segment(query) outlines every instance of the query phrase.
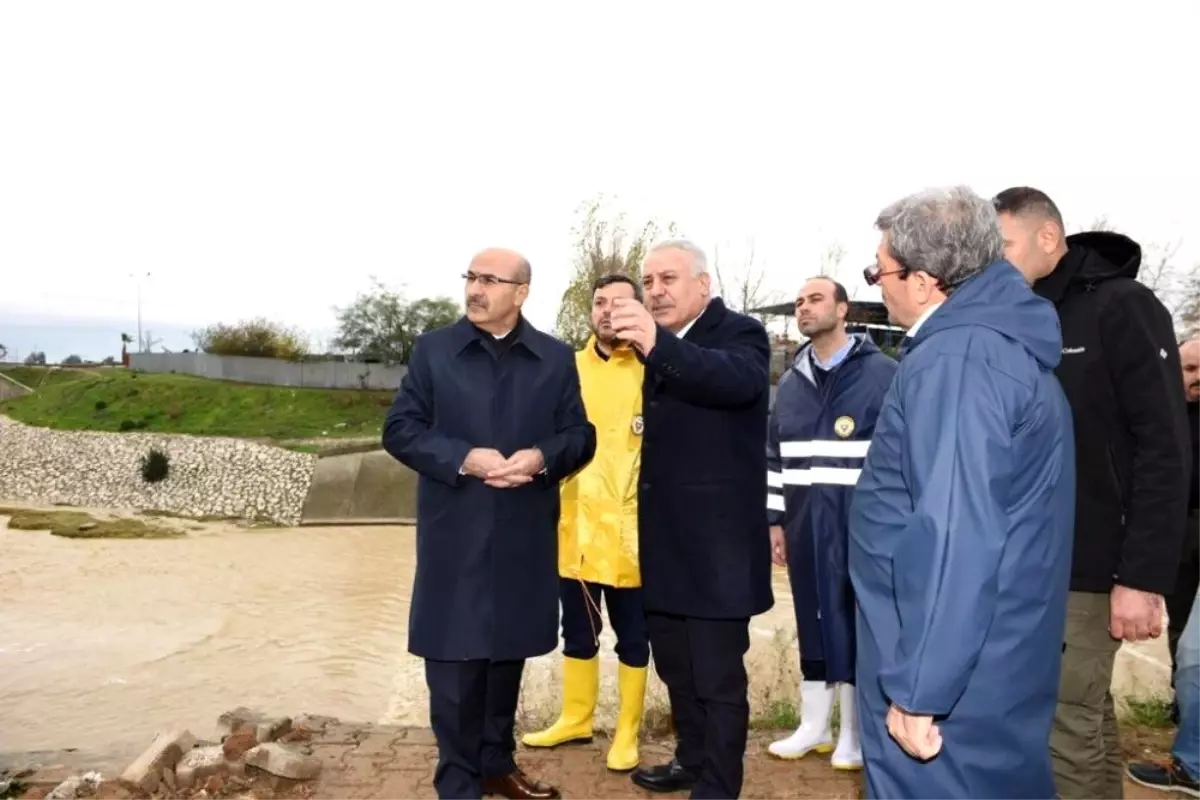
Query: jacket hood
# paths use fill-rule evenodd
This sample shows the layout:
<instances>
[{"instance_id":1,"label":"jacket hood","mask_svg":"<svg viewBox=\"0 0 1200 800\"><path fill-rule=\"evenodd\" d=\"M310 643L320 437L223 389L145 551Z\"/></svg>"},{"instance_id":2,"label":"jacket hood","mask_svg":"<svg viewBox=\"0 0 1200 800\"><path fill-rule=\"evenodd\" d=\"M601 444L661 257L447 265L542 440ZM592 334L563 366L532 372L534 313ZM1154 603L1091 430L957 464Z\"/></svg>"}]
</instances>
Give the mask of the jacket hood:
<instances>
[{"instance_id":1,"label":"jacket hood","mask_svg":"<svg viewBox=\"0 0 1200 800\"><path fill-rule=\"evenodd\" d=\"M1102 231L1069 235L1066 239L1070 254L1078 250L1082 257L1078 269L1073 276L1078 280L1088 282L1095 282L1115 277L1136 278L1141 264L1142 250L1139 244L1124 234Z\"/></svg>"},{"instance_id":2,"label":"jacket hood","mask_svg":"<svg viewBox=\"0 0 1200 800\"><path fill-rule=\"evenodd\" d=\"M938 331L957 327L984 326L1019 344L1045 368L1054 369L1062 358L1062 339L1057 311L1052 303L1034 294L1021 274L1008 261L1000 260L986 267L983 272L964 282L920 328L913 340L913 348Z\"/></svg>"}]
</instances>

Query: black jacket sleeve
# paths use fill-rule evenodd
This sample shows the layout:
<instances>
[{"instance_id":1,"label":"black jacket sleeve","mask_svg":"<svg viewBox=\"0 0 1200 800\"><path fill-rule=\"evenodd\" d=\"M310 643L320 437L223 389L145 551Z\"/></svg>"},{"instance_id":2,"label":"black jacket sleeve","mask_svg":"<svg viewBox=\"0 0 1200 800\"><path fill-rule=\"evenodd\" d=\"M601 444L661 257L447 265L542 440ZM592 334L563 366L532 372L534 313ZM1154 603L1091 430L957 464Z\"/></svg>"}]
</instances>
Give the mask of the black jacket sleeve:
<instances>
[{"instance_id":1,"label":"black jacket sleeve","mask_svg":"<svg viewBox=\"0 0 1200 800\"><path fill-rule=\"evenodd\" d=\"M588 464L593 458L596 447L596 435L594 426L588 421L582 398L580 379L574 356L570 355L566 368L560 396L555 413L555 435L537 444L545 461L545 480L556 484Z\"/></svg>"},{"instance_id":2,"label":"black jacket sleeve","mask_svg":"<svg viewBox=\"0 0 1200 800\"><path fill-rule=\"evenodd\" d=\"M741 318L724 346L718 348L704 347L680 338L659 325L654 348L644 360L647 369L655 370L668 384L682 389L696 405L715 407L741 405L752 402L763 392L769 391L770 341L763 325L750 318Z\"/></svg>"},{"instance_id":3,"label":"black jacket sleeve","mask_svg":"<svg viewBox=\"0 0 1200 800\"><path fill-rule=\"evenodd\" d=\"M410 357L407 371L402 380L384 424L382 439L383 448L400 462L422 475L456 487L460 481L460 470L471 448L469 443L438 432L433 425L433 382L425 343L419 338Z\"/></svg>"},{"instance_id":4,"label":"black jacket sleeve","mask_svg":"<svg viewBox=\"0 0 1200 800\"><path fill-rule=\"evenodd\" d=\"M1127 503L1124 536L1115 583L1134 589L1165 595L1173 592L1185 534L1189 479L1188 427L1180 361L1170 314L1149 289L1136 283L1100 314L1103 349L1119 407L1133 439L1132 480Z\"/></svg>"}]
</instances>

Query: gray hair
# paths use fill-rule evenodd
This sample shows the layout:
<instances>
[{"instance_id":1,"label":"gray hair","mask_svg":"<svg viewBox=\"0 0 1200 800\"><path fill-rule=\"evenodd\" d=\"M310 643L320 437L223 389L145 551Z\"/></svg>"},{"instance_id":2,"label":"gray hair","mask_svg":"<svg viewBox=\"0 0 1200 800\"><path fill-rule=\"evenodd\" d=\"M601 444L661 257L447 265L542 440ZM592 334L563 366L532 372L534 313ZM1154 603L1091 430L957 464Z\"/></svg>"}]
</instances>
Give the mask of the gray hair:
<instances>
[{"instance_id":1,"label":"gray hair","mask_svg":"<svg viewBox=\"0 0 1200 800\"><path fill-rule=\"evenodd\" d=\"M692 264L692 275L697 276L708 273L707 257L703 249L688 239L671 239L658 242L651 247L647 255L664 250L678 250L686 253L691 256Z\"/></svg>"},{"instance_id":2,"label":"gray hair","mask_svg":"<svg viewBox=\"0 0 1200 800\"><path fill-rule=\"evenodd\" d=\"M992 202L979 196L965 186L926 189L908 196L887 207L878 216L874 225L888 235L888 249L892 257L910 271L923 271L937 280L944 292L949 293L958 285L981 272L992 263L1003 258L1004 245L997 214Z\"/></svg>"}]
</instances>

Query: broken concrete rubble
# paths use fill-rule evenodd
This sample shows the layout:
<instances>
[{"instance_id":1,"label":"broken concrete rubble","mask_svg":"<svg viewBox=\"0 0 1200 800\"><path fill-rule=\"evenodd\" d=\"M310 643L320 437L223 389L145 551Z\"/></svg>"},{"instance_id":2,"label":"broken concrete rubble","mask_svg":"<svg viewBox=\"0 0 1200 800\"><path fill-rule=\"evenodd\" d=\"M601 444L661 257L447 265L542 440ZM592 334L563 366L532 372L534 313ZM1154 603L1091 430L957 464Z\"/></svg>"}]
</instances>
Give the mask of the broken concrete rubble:
<instances>
[{"instance_id":1,"label":"broken concrete rubble","mask_svg":"<svg viewBox=\"0 0 1200 800\"><path fill-rule=\"evenodd\" d=\"M164 770L173 770L185 752L189 751L196 745L196 739L187 729L176 728L166 732L160 732L155 738L148 749L126 768L120 777L120 782L131 789L138 789L147 793L153 793L161 784Z\"/></svg>"},{"instance_id":2,"label":"broken concrete rubble","mask_svg":"<svg viewBox=\"0 0 1200 800\"><path fill-rule=\"evenodd\" d=\"M96 772L89 772L80 776L73 776L63 781L46 795L47 800L74 800L82 795L89 795L99 787L102 779L100 774Z\"/></svg>"},{"instance_id":3,"label":"broken concrete rubble","mask_svg":"<svg viewBox=\"0 0 1200 800\"><path fill-rule=\"evenodd\" d=\"M185 754L178 764L168 785L173 781L175 788L190 788L198 783L202 783L212 776L227 774L231 771L222 745L196 748Z\"/></svg>"},{"instance_id":4,"label":"broken concrete rubble","mask_svg":"<svg viewBox=\"0 0 1200 800\"><path fill-rule=\"evenodd\" d=\"M195 798L229 796L262 781L277 787L291 786L301 792L300 784L316 779L321 774L322 760L311 755L312 726L302 723L294 727L291 717L267 717L244 707L221 715L216 728L221 731L219 742L200 741L187 729L180 727L157 733L148 748L124 768L116 782L104 781L96 771L73 776L62 782L47 796L59 800L93 797L100 786L120 787L121 797Z\"/></svg>"},{"instance_id":5,"label":"broken concrete rubble","mask_svg":"<svg viewBox=\"0 0 1200 800\"><path fill-rule=\"evenodd\" d=\"M293 780L304 781L316 779L321 772L322 763L320 759L297 751L277 742L268 742L257 746L246 753L244 758L246 766L256 768L275 776Z\"/></svg>"}]
</instances>

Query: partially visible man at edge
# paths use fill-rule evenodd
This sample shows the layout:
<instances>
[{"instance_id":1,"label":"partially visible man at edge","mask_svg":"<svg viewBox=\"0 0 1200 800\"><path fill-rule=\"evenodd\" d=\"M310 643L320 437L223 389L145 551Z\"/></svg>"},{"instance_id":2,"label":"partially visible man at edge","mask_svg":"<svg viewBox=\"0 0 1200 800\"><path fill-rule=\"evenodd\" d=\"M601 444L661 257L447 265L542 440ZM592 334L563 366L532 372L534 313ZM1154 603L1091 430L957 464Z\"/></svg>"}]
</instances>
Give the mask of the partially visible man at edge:
<instances>
[{"instance_id":1,"label":"partially visible man at edge","mask_svg":"<svg viewBox=\"0 0 1200 800\"><path fill-rule=\"evenodd\" d=\"M383 448L418 474L416 567L409 623L409 652L425 660L432 728L439 748L433 783L440 798L479 798L484 794L545 800L560 797L559 790L529 778L515 765L514 723L525 659L554 651L557 644L559 599L556 552L560 481L589 462L595 450L595 433L585 414L573 352L566 345L534 329L520 313L532 277L528 261L513 251L492 248L474 256L465 274L466 316L456 323L419 336L383 431Z\"/></svg>"},{"instance_id":2,"label":"partially visible man at edge","mask_svg":"<svg viewBox=\"0 0 1200 800\"><path fill-rule=\"evenodd\" d=\"M1058 706L1051 741L1058 795L1064 798L1122 798L1124 770L1114 706L1110 691L1115 656L1122 640L1141 641L1162 633L1164 597L1174 591L1182 552L1190 469L1185 404L1179 389L1180 362L1171 316L1151 290L1135 280L1141 261L1141 246L1126 236L1106 231L1066 235L1061 211L1045 193L1030 187L1013 187L993 198L1004 236L1006 257L1021 271L1036 293L1056 304L1063 338L1062 361L1055 370L1072 408L1078 473L1072 576Z\"/></svg>"},{"instance_id":3,"label":"partially visible man at edge","mask_svg":"<svg viewBox=\"0 0 1200 800\"><path fill-rule=\"evenodd\" d=\"M1194 338L1183 343L1180 349L1184 393L1187 406L1189 444L1191 464L1187 528L1175 588L1166 598L1168 621L1168 643L1173 667L1177 665L1178 645L1200 582L1200 339ZM1172 720L1179 724L1178 701L1172 701ZM1172 670L1172 680L1174 684L1176 670Z\"/></svg>"},{"instance_id":4,"label":"partially visible man at edge","mask_svg":"<svg viewBox=\"0 0 1200 800\"><path fill-rule=\"evenodd\" d=\"M632 344L646 364L643 396L645 425L639 492L639 552L648 629L657 671L667 687L677 736L675 758L665 765L639 768L633 775L634 783L656 793L688 790L697 798L736 798L742 787L749 716L745 654L749 646L749 620L772 607L770 542L764 501L767 491L766 445L770 350L768 335L759 321L729 310L719 298L712 298L705 253L693 243L676 239L652 247L641 269L647 307L632 300L620 301L611 318L617 337Z\"/></svg>"},{"instance_id":5,"label":"partially visible man at edge","mask_svg":"<svg viewBox=\"0 0 1200 800\"><path fill-rule=\"evenodd\" d=\"M546 730L527 733L521 741L528 747L551 747L592 738L600 675L599 635L603 625L600 609L604 603L617 640L619 712L606 763L612 771L630 771L639 764L639 737L650 652L643 605L638 555L637 485L643 427L642 406L643 366L630 346L616 339L610 318L617 299L641 300L641 286L625 274L607 274L594 281L589 341L576 355L587 419L596 427L597 445L593 462L561 484L562 510L559 526L559 563L563 641L563 696L560 717Z\"/></svg>"},{"instance_id":6,"label":"partially visible man at edge","mask_svg":"<svg viewBox=\"0 0 1200 800\"><path fill-rule=\"evenodd\" d=\"M1170 761L1131 763L1126 771L1131 780L1141 785L1167 792L1176 791L1200 798L1200 596L1197 592L1200 575L1197 552L1200 545L1200 514L1197 510L1200 476L1200 339L1193 339L1181 345L1180 353L1190 426L1192 464L1188 527L1183 559L1174 593L1167 597L1169 644L1172 662L1172 684L1175 694L1172 706L1173 721L1178 725ZM1185 593L1191 591L1191 606L1184 605Z\"/></svg>"},{"instance_id":7,"label":"partially visible man at edge","mask_svg":"<svg viewBox=\"0 0 1200 800\"><path fill-rule=\"evenodd\" d=\"M810 341L799 350L791 366L781 378L769 422L768 444L769 490L767 501L775 565L787 567L800 645L800 726L788 737L771 743L767 751L782 759L798 759L812 752L832 752L831 763L835 769L856 770L862 767L855 694L855 602L847 561L849 510L855 486L870 444L879 410L898 366L864 334L848 334L845 327L850 305L845 287L828 276L808 279L795 299L797 327ZM835 748L830 727L835 698L839 709L839 732Z\"/></svg>"},{"instance_id":8,"label":"partially visible man at edge","mask_svg":"<svg viewBox=\"0 0 1200 800\"><path fill-rule=\"evenodd\" d=\"M875 264L864 277L880 287L890 318L908 331L907 348L883 404L851 508L849 565L858 604L857 685L868 798L1052 798L1053 774L1047 743L1054 713L1069 578L1074 504L1074 458L1069 406L1053 373L1063 347L1053 306L1033 294L1019 273L1002 259L1003 244L992 204L964 187L923 190L884 209L875 221L882 234Z\"/></svg>"}]
</instances>

